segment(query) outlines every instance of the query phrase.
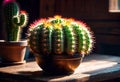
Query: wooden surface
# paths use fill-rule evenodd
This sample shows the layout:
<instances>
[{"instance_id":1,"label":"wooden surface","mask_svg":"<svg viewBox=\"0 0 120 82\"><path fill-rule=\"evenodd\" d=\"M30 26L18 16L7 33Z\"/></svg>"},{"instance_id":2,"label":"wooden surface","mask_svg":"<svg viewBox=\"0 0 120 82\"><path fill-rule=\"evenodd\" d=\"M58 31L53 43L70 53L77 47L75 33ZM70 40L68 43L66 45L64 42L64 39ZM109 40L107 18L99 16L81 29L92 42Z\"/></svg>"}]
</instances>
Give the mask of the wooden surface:
<instances>
[{"instance_id":1,"label":"wooden surface","mask_svg":"<svg viewBox=\"0 0 120 82\"><path fill-rule=\"evenodd\" d=\"M6 66L1 66L0 69L0 82L4 80L7 81L9 80L9 82L31 82L29 81L34 82L39 82L44 81L42 82L50 81L54 81L54 82L58 81L62 82L60 81L70 81L74 82L72 81L87 82L96 82L101 81L108 80L116 78L119 78L120 76L120 57L115 56L111 56L103 55L94 54L92 55L86 56L83 61L80 65L76 70L74 74L68 75L50 75L44 74L42 70L37 64L35 61L29 62L26 63L22 65Z\"/></svg>"}]
</instances>

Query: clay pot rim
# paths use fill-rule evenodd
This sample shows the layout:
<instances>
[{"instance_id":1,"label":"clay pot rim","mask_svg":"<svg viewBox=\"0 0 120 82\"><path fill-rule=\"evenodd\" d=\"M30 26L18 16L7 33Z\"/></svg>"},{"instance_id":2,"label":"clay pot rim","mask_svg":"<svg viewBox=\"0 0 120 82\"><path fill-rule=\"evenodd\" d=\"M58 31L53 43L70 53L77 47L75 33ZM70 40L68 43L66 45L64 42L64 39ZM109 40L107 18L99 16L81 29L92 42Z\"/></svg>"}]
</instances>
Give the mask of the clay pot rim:
<instances>
[{"instance_id":1,"label":"clay pot rim","mask_svg":"<svg viewBox=\"0 0 120 82\"><path fill-rule=\"evenodd\" d=\"M10 41L0 40L0 45L14 45L27 46L28 44L28 43L26 39L18 41Z\"/></svg>"}]
</instances>

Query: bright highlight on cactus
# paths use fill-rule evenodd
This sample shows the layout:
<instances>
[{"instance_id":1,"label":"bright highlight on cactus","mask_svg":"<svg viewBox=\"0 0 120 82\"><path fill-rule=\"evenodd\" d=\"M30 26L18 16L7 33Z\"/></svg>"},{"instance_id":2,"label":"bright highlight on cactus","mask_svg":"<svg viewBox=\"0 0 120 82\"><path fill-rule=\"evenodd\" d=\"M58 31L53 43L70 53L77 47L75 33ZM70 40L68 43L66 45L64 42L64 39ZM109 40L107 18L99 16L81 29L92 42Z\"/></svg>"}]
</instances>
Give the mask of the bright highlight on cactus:
<instances>
[{"instance_id":1,"label":"bright highlight on cactus","mask_svg":"<svg viewBox=\"0 0 120 82\"><path fill-rule=\"evenodd\" d=\"M52 54L59 55L63 54L65 55L74 56L76 54L82 55L89 54L91 51L92 50L94 41L93 40L93 35L91 31L90 31L88 26L84 23L80 21L77 21L73 19L62 18L62 17L57 15L52 18L51 17L47 19L41 19L37 21L36 21L30 25L29 32L29 41L30 47L33 51L33 52L44 55L54 55Z\"/></svg>"},{"instance_id":2,"label":"bright highlight on cactus","mask_svg":"<svg viewBox=\"0 0 120 82\"><path fill-rule=\"evenodd\" d=\"M27 15L28 14L24 11L20 11L20 9L17 3L17 2L14 1L16 0L4 0L3 5L3 13L4 25L6 32L6 40L9 41L18 41L20 38L20 32L22 27L26 27L25 26L27 23L27 18L28 20Z\"/></svg>"}]
</instances>

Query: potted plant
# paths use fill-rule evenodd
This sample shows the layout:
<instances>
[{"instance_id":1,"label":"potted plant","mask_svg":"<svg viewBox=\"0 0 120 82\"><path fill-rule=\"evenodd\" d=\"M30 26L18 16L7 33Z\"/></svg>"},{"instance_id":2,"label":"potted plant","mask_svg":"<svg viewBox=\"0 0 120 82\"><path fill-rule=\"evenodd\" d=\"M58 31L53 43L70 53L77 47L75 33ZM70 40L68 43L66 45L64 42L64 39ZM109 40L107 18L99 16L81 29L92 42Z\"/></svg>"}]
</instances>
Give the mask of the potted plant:
<instances>
[{"instance_id":1,"label":"potted plant","mask_svg":"<svg viewBox=\"0 0 120 82\"><path fill-rule=\"evenodd\" d=\"M21 40L20 36L21 34L20 35L23 26L24 27L25 27L27 23L28 18L27 15L26 11L20 11L20 9L17 2L14 0L4 0L2 6L2 10L3 24L4 30L5 40L0 40L0 56L2 59L2 63L4 62L12 64L20 64L25 62L24 59L25 54L27 45L27 40Z\"/></svg>"},{"instance_id":2,"label":"potted plant","mask_svg":"<svg viewBox=\"0 0 120 82\"><path fill-rule=\"evenodd\" d=\"M92 33L86 24L80 21L77 21L73 19L63 18L61 16L57 15L51 18L50 16L48 19L44 18L45 19L40 19L37 21L33 22L30 26L28 34L29 34L28 41L29 41L29 45L31 49L35 55L35 58L38 64L43 70L45 73L56 74L69 74L73 73L78 66L79 66L81 61L84 56L90 53L93 47L94 40L93 39L93 35Z\"/></svg>"}]
</instances>

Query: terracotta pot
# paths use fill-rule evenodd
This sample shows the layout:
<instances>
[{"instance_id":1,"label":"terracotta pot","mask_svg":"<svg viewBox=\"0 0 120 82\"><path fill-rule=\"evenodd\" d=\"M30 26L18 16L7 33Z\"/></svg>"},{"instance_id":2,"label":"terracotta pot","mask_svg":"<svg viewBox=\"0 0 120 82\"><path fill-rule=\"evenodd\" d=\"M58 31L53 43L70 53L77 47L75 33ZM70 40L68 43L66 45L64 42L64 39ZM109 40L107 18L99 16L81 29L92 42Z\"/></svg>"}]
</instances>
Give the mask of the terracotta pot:
<instances>
[{"instance_id":1,"label":"terracotta pot","mask_svg":"<svg viewBox=\"0 0 120 82\"><path fill-rule=\"evenodd\" d=\"M0 41L0 56L2 60L2 64L3 62L6 63L11 63L15 64L13 63L17 64L16 63L20 64L25 62L24 59L27 45L27 40L25 40L17 42L15 41L4 42L6 41Z\"/></svg>"},{"instance_id":2,"label":"terracotta pot","mask_svg":"<svg viewBox=\"0 0 120 82\"><path fill-rule=\"evenodd\" d=\"M49 56L42 56L38 54L35 55L36 61L41 68L42 68L45 73L50 74L70 74L74 73L75 69L79 66L83 58L83 55L76 57L61 56L51 56L53 57Z\"/></svg>"}]
</instances>

